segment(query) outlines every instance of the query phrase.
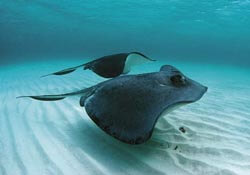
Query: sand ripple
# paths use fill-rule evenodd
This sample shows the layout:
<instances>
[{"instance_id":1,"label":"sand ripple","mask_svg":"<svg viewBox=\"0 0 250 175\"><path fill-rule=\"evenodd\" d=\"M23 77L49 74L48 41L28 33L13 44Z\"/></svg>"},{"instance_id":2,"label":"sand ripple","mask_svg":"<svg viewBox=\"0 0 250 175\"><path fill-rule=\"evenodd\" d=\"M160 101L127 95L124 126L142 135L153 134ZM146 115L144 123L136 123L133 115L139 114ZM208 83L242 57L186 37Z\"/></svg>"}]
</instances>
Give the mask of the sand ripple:
<instances>
[{"instance_id":1,"label":"sand ripple","mask_svg":"<svg viewBox=\"0 0 250 175\"><path fill-rule=\"evenodd\" d=\"M218 76L214 77L214 72L210 75L210 69L200 69L198 65L179 65L183 70L187 70L188 75L208 86L210 91L198 102L181 108L160 119L157 124L151 140L142 145L133 146L121 143L102 132L89 118L84 109L79 106L79 99L75 97L56 102L42 102L25 99L18 99L14 97L21 95L31 95L68 92L88 87L104 80L88 71L78 71L73 74L61 77L51 77L40 79L41 75L63 68L67 65L77 65L80 61L63 62L63 65L54 64L50 62L34 63L4 67L0 73L0 84L1 88L0 97L0 174L77 174L177 174L181 175L192 174L200 175L217 174L229 175L233 174L245 175L250 173L250 92L249 88L250 78L246 76L246 70L241 70L242 74L232 77L233 72L239 69L222 69L215 66L213 70L217 71ZM164 63L157 63L156 67L144 67L140 70L136 69L133 73L144 71L157 70L159 65ZM181 126L186 129L186 134L179 131Z\"/></svg>"}]
</instances>

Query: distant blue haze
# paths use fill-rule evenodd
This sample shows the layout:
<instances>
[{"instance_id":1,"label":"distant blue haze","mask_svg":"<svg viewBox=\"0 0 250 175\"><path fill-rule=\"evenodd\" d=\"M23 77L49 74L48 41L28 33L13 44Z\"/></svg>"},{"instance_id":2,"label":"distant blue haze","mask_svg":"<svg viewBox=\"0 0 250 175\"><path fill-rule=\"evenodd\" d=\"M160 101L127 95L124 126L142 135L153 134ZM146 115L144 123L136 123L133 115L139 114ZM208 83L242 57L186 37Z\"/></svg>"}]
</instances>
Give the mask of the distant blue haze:
<instances>
[{"instance_id":1,"label":"distant blue haze","mask_svg":"<svg viewBox=\"0 0 250 175\"><path fill-rule=\"evenodd\" d=\"M24 0L20 1L8 0L0 0L0 63L15 61L21 61L24 59L38 59L42 56L89 57L95 57L120 52L135 51L139 51L157 59L173 59L191 61L228 63L244 65L250 65L250 0L203 0L199 1L195 0L151 0L69 0Z\"/></svg>"}]
</instances>

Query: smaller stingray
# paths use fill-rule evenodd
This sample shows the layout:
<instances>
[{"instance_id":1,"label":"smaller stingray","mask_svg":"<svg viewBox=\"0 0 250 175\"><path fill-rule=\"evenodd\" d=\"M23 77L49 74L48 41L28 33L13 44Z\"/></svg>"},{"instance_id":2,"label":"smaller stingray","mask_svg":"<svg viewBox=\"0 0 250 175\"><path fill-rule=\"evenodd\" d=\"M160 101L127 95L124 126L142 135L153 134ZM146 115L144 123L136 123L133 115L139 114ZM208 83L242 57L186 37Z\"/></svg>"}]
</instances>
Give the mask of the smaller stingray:
<instances>
[{"instance_id":1,"label":"smaller stingray","mask_svg":"<svg viewBox=\"0 0 250 175\"><path fill-rule=\"evenodd\" d=\"M52 101L64 99L65 97L77 95L81 96L80 103L82 107L84 106L88 115L104 132L123 142L131 144L141 144L148 140L151 136L156 123L159 117L171 111L176 107L186 104L194 102L200 99L207 90L207 87L204 86L187 77L174 67L169 65L166 65L161 67L159 72L141 74L137 75L127 75L108 80L91 87L75 92L66 94L54 95L30 96L21 96L24 97L30 97L34 99L46 101Z\"/></svg>"},{"instance_id":2,"label":"smaller stingray","mask_svg":"<svg viewBox=\"0 0 250 175\"><path fill-rule=\"evenodd\" d=\"M156 61L154 60L149 58L141 53L137 52L132 52L128 53L122 53L105 56L102 57L81 65L65 69L57 72L42 76L43 77L45 77L51 75L64 75L72 72L81 67L83 67L84 70L88 69L94 72L98 75L105 78L113 78L118 76L122 74L126 74L130 71L132 66L138 65L143 63L147 61Z\"/></svg>"}]
</instances>

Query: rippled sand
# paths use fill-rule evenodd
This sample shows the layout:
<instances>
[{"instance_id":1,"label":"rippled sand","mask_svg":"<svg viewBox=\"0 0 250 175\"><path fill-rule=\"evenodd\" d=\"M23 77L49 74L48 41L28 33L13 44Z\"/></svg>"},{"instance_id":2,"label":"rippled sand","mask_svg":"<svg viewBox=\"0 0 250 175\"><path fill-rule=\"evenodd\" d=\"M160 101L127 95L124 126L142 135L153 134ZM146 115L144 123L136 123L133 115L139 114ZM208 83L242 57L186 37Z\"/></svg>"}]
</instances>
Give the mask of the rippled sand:
<instances>
[{"instance_id":1,"label":"rippled sand","mask_svg":"<svg viewBox=\"0 0 250 175\"><path fill-rule=\"evenodd\" d=\"M45 61L4 66L0 70L0 112L0 174L14 175L19 174L65 174L69 175L84 174L159 174L182 175L195 174L200 175L219 174L223 175L232 174L246 175L250 173L250 73L247 69L217 65L171 63L180 69L183 73L209 87L208 91L200 101L183 107L158 120L152 139L145 144L133 146L122 143L109 136L96 126L87 115L84 109L79 106L79 99L75 97L55 102L41 102L28 99L15 99L20 95L28 95L51 94L69 92L88 87L104 80L91 72L79 70L69 75L59 77L53 76L41 79L39 76L86 61L72 60L74 61ZM148 64L137 68L131 73L147 72L159 70L159 66L167 62L158 62L153 65ZM186 133L179 132L179 127L185 127Z\"/></svg>"}]
</instances>

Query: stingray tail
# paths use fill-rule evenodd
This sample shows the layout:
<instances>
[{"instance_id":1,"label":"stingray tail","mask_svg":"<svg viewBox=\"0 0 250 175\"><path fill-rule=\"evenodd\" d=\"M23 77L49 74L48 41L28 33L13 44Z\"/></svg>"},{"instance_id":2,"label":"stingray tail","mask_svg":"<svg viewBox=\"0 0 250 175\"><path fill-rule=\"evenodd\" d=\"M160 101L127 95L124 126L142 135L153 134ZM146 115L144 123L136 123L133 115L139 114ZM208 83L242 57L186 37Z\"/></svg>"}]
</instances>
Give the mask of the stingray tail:
<instances>
[{"instance_id":1,"label":"stingray tail","mask_svg":"<svg viewBox=\"0 0 250 175\"><path fill-rule=\"evenodd\" d=\"M80 96L86 98L90 96L90 95L94 93L94 91L96 88L96 86L91 86L93 87L88 88L78 91L70 93L63 94L51 95L47 95L31 96L20 96L15 98L31 98L36 100L45 101L56 101L61 100L67 97L72 96Z\"/></svg>"},{"instance_id":2,"label":"stingray tail","mask_svg":"<svg viewBox=\"0 0 250 175\"><path fill-rule=\"evenodd\" d=\"M84 67L87 63L83 64L81 64L81 65L69 68L61 70L56 72L41 76L41 78L46 77L52 75L63 75L68 74L75 71L77 69L81 67Z\"/></svg>"}]
</instances>

